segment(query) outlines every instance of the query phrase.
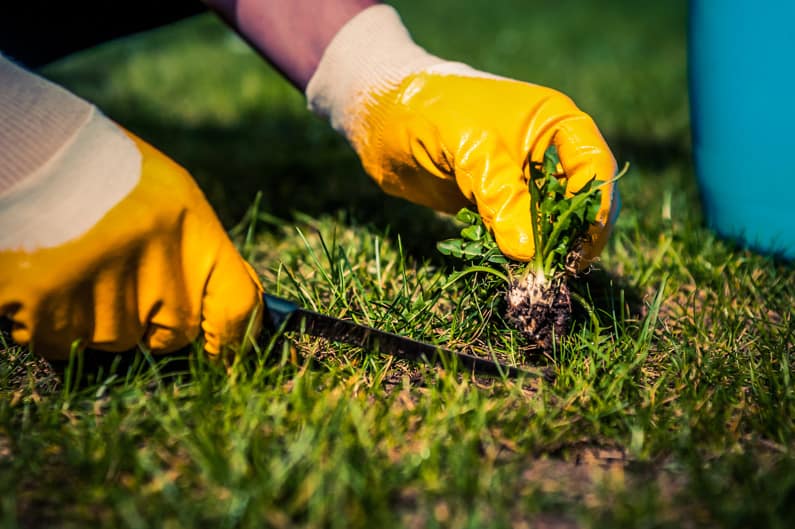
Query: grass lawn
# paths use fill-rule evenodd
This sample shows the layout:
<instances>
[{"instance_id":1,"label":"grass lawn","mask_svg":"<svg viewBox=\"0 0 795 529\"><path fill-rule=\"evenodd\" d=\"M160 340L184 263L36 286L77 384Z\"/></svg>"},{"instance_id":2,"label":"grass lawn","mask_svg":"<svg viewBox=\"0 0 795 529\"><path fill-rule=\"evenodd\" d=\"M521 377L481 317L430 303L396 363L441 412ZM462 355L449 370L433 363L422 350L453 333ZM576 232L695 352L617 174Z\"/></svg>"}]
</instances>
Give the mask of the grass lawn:
<instances>
[{"instance_id":1,"label":"grass lawn","mask_svg":"<svg viewBox=\"0 0 795 529\"><path fill-rule=\"evenodd\" d=\"M226 371L194 355L174 372L140 355L128 371L95 370L84 384L76 384L77 364L60 376L21 347L0 346L0 527L429 527L792 527L795 522L795 383L792 379L795 326L795 268L732 246L704 228L691 166L686 77L686 2L470 0L396 3L418 41L434 52L494 72L560 88L594 116L619 160L631 162L630 174L620 182L624 209L598 267L573 286L596 307L596 319L578 314L570 338L548 355L532 352L501 317L501 297L478 275L444 287L460 265L439 256L434 243L457 232L453 220L382 194L366 177L351 149L326 125L306 112L304 99L210 16L205 16L78 54L46 68L45 74L98 104L106 113L174 157L193 173L270 291L320 311L454 348L494 349L514 361L553 368L554 382L484 379L451 369L429 368L318 340L297 339L291 348L266 349Z\"/></svg>"}]
</instances>

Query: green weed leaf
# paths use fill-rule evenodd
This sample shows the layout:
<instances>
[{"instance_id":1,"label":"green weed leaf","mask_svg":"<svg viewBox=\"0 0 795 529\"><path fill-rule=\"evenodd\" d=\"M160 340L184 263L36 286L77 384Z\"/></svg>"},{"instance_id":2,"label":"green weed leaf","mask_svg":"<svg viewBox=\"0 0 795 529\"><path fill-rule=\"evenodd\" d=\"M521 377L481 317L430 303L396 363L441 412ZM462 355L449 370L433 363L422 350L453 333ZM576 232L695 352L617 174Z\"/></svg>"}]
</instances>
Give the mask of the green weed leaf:
<instances>
[{"instance_id":1,"label":"green weed leaf","mask_svg":"<svg viewBox=\"0 0 795 529\"><path fill-rule=\"evenodd\" d=\"M462 245L462 252L464 257L471 259L482 256L485 252L484 251L484 245L480 242L470 242Z\"/></svg>"},{"instance_id":2,"label":"green weed leaf","mask_svg":"<svg viewBox=\"0 0 795 529\"><path fill-rule=\"evenodd\" d=\"M456 219L461 222L472 225L477 224L480 220L480 216L476 213L466 208L462 208L456 215Z\"/></svg>"},{"instance_id":3,"label":"green weed leaf","mask_svg":"<svg viewBox=\"0 0 795 529\"><path fill-rule=\"evenodd\" d=\"M461 237L467 240L472 241L480 241L486 235L487 231L483 225L472 225L461 230Z\"/></svg>"},{"instance_id":4,"label":"green weed leaf","mask_svg":"<svg viewBox=\"0 0 795 529\"><path fill-rule=\"evenodd\" d=\"M437 243L437 250L444 255L447 255L460 258L463 254L462 248L463 244L463 241L459 239L447 239Z\"/></svg>"}]
</instances>

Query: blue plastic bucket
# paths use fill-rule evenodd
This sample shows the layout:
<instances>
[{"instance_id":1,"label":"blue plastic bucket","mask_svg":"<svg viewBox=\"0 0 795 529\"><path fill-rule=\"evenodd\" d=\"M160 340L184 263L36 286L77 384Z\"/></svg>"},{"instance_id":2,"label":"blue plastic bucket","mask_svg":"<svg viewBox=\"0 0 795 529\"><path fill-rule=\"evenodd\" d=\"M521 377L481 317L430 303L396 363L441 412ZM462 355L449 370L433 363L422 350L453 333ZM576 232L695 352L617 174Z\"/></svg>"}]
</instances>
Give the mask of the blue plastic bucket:
<instances>
[{"instance_id":1,"label":"blue plastic bucket","mask_svg":"<svg viewBox=\"0 0 795 529\"><path fill-rule=\"evenodd\" d=\"M795 0L758 0L754 2L735 0L690 0L689 43L689 71L691 118L695 167L707 222L719 235L735 240L757 251L795 259Z\"/></svg>"}]
</instances>

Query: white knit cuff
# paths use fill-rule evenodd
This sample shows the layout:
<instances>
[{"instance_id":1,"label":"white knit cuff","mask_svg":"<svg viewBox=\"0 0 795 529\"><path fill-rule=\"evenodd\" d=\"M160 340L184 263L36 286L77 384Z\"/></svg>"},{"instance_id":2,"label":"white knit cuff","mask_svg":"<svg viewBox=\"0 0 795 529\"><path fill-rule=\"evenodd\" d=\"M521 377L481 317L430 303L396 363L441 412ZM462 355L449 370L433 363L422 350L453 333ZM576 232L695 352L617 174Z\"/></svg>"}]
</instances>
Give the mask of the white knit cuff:
<instances>
[{"instance_id":1,"label":"white knit cuff","mask_svg":"<svg viewBox=\"0 0 795 529\"><path fill-rule=\"evenodd\" d=\"M307 85L306 94L309 108L318 115L329 118L333 127L340 132L348 132L349 125L373 100L375 95L394 89L406 76L444 62L443 60L428 53L413 41L395 9L387 5L381 4L367 8L356 15L341 28L325 50L317 69Z\"/></svg>"},{"instance_id":2,"label":"white knit cuff","mask_svg":"<svg viewBox=\"0 0 795 529\"><path fill-rule=\"evenodd\" d=\"M4 194L22 180L44 165L61 146L68 141L87 121L92 111L90 104L43 78L29 72L0 55L0 195Z\"/></svg>"},{"instance_id":3,"label":"white knit cuff","mask_svg":"<svg viewBox=\"0 0 795 529\"><path fill-rule=\"evenodd\" d=\"M0 191L0 250L32 250L60 245L85 233L136 186L140 178L141 155L134 143L118 126L100 113L94 106L52 83L17 66L0 56Z\"/></svg>"}]
</instances>

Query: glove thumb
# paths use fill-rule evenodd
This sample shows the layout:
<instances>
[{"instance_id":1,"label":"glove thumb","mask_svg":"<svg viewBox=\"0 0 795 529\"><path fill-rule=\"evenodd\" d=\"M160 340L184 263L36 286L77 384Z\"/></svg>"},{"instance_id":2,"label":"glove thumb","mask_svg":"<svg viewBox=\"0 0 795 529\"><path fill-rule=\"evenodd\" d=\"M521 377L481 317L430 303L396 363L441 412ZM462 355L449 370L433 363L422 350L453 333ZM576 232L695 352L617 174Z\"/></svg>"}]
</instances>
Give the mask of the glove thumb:
<instances>
[{"instance_id":1,"label":"glove thumb","mask_svg":"<svg viewBox=\"0 0 795 529\"><path fill-rule=\"evenodd\" d=\"M210 274L202 303L202 320L201 325L205 340L205 350L212 355L245 353L249 348L261 329L263 306L263 289L254 271L248 263L244 261L228 239L223 242L218 259Z\"/></svg>"}]
</instances>

